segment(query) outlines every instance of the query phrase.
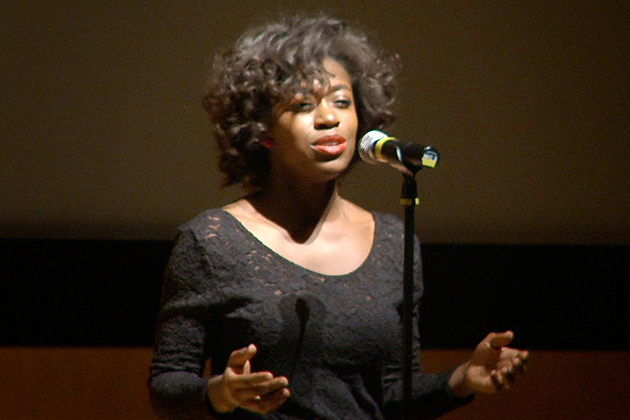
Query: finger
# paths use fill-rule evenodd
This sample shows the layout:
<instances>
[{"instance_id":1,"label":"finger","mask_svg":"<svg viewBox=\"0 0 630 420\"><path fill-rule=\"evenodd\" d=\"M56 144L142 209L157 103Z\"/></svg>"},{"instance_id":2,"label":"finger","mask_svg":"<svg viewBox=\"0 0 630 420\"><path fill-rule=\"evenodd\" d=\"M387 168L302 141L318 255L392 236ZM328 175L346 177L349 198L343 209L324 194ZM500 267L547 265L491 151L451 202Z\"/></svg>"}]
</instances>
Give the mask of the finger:
<instances>
[{"instance_id":1,"label":"finger","mask_svg":"<svg viewBox=\"0 0 630 420\"><path fill-rule=\"evenodd\" d=\"M522 374L526 374L527 372L527 364L529 356L529 354L526 355L528 356L524 358L520 358L521 362L519 369Z\"/></svg>"},{"instance_id":2,"label":"finger","mask_svg":"<svg viewBox=\"0 0 630 420\"><path fill-rule=\"evenodd\" d=\"M259 391L259 395L263 396L271 394L277 391L287 387L289 383L287 377L277 377L272 380L262 383L256 387Z\"/></svg>"},{"instance_id":3,"label":"finger","mask_svg":"<svg viewBox=\"0 0 630 420\"><path fill-rule=\"evenodd\" d=\"M515 381L514 373L512 369L510 368L504 368L500 371L504 379L504 385L506 389L510 387Z\"/></svg>"},{"instance_id":4,"label":"finger","mask_svg":"<svg viewBox=\"0 0 630 420\"><path fill-rule=\"evenodd\" d=\"M521 368L523 366L523 362L520 358L516 357L515 357L511 359L511 363L512 369L516 372L518 372Z\"/></svg>"},{"instance_id":5,"label":"finger","mask_svg":"<svg viewBox=\"0 0 630 420\"><path fill-rule=\"evenodd\" d=\"M248 401L262 404L265 401L271 401L280 398L284 393L285 389L288 393L288 388L284 387L280 387L282 388L275 389L271 392L264 394L255 394L251 392L253 390L248 390L243 392L242 397L242 401L246 402ZM249 395L245 399L246 391Z\"/></svg>"},{"instance_id":6,"label":"finger","mask_svg":"<svg viewBox=\"0 0 630 420\"><path fill-rule=\"evenodd\" d=\"M512 365L514 373L519 374L525 374L526 372L526 367L525 362L526 364L526 359L523 359L519 357L514 357L512 360Z\"/></svg>"},{"instance_id":7,"label":"finger","mask_svg":"<svg viewBox=\"0 0 630 420\"><path fill-rule=\"evenodd\" d=\"M508 330L504 332L498 333L494 332L489 334L486 339L490 346L496 349L500 349L501 347L505 346L511 342L514 336L513 332Z\"/></svg>"},{"instance_id":8,"label":"finger","mask_svg":"<svg viewBox=\"0 0 630 420\"><path fill-rule=\"evenodd\" d=\"M235 381L234 387L233 387L235 398L240 401L248 400L253 398L271 393L288 386L288 380L284 377L273 378L259 375L257 378L249 378L246 380ZM265 372L270 376L271 376L271 373Z\"/></svg>"},{"instance_id":9,"label":"finger","mask_svg":"<svg viewBox=\"0 0 630 420\"><path fill-rule=\"evenodd\" d=\"M513 358L517 358L525 362L529 359L529 352L527 351L508 347L504 347L505 358L506 357Z\"/></svg>"},{"instance_id":10,"label":"finger","mask_svg":"<svg viewBox=\"0 0 630 420\"><path fill-rule=\"evenodd\" d=\"M260 404L261 409L266 413L277 410L290 396L290 391L286 388L282 388L278 390L269 394L264 395L261 399Z\"/></svg>"},{"instance_id":11,"label":"finger","mask_svg":"<svg viewBox=\"0 0 630 420\"><path fill-rule=\"evenodd\" d=\"M505 387L504 379L497 370L493 370L490 374L494 387L496 391L499 391Z\"/></svg>"},{"instance_id":12,"label":"finger","mask_svg":"<svg viewBox=\"0 0 630 420\"><path fill-rule=\"evenodd\" d=\"M254 412L267 413L277 410L290 396L290 391L286 388L282 388L272 393L261 396L256 396L247 401L242 404L242 407Z\"/></svg>"},{"instance_id":13,"label":"finger","mask_svg":"<svg viewBox=\"0 0 630 420\"><path fill-rule=\"evenodd\" d=\"M249 346L236 350L231 353L226 366L234 369L241 370L244 368L246 362L250 360L256 354L257 350L256 345L250 344Z\"/></svg>"},{"instance_id":14,"label":"finger","mask_svg":"<svg viewBox=\"0 0 630 420\"><path fill-rule=\"evenodd\" d=\"M269 372L258 372L247 374L240 374L232 372L229 368L225 373L226 376L231 388L237 390L243 389L254 388L259 386L272 380L274 376Z\"/></svg>"},{"instance_id":15,"label":"finger","mask_svg":"<svg viewBox=\"0 0 630 420\"><path fill-rule=\"evenodd\" d=\"M520 351L518 356L522 361L524 365L528 360L530 355L531 354L527 351Z\"/></svg>"}]
</instances>

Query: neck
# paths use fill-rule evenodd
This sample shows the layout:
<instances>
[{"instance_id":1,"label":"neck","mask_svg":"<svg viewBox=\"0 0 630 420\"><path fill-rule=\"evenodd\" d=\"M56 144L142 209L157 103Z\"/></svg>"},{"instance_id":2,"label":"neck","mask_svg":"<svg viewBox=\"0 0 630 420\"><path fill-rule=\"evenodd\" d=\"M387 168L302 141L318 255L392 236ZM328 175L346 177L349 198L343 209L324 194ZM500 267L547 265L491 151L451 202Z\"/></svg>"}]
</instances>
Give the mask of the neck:
<instances>
[{"instance_id":1,"label":"neck","mask_svg":"<svg viewBox=\"0 0 630 420\"><path fill-rule=\"evenodd\" d=\"M305 243L317 233L325 220L338 217L342 200L338 193L336 182L335 180L326 183L314 185L304 185L294 182L277 185L271 185L263 190L247 198L251 205L262 215L276 224L282 227L293 240L300 243Z\"/></svg>"}]
</instances>

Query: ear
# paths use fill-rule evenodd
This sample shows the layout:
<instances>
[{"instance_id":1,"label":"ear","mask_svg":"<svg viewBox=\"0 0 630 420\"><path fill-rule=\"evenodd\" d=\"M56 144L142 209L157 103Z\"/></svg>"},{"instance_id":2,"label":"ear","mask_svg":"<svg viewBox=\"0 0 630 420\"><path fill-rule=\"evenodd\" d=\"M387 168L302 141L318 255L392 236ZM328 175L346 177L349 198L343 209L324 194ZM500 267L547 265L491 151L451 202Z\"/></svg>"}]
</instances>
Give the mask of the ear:
<instances>
[{"instance_id":1,"label":"ear","mask_svg":"<svg viewBox=\"0 0 630 420\"><path fill-rule=\"evenodd\" d=\"M263 147L269 150L270 150L275 146L275 142L272 139L268 138L262 138L264 139L260 139L259 142Z\"/></svg>"}]
</instances>

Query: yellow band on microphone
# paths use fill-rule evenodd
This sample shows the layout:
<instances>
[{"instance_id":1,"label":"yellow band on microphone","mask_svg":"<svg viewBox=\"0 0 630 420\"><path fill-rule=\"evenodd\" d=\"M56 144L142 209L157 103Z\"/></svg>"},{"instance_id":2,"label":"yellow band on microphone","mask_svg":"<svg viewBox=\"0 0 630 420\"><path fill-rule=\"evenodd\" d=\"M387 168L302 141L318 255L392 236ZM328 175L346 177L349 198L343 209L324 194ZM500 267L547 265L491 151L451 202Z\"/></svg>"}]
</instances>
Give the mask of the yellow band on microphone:
<instances>
[{"instance_id":1,"label":"yellow band on microphone","mask_svg":"<svg viewBox=\"0 0 630 420\"><path fill-rule=\"evenodd\" d=\"M382 148L386 142L391 140L395 140L395 138L393 137L382 137L384 138L378 140L374 146L374 154L378 160L385 162L387 160L382 156L381 152Z\"/></svg>"},{"instance_id":2,"label":"yellow band on microphone","mask_svg":"<svg viewBox=\"0 0 630 420\"><path fill-rule=\"evenodd\" d=\"M416 197L415 199L404 198L400 200L400 204L404 206L419 205L420 203L419 198Z\"/></svg>"}]
</instances>

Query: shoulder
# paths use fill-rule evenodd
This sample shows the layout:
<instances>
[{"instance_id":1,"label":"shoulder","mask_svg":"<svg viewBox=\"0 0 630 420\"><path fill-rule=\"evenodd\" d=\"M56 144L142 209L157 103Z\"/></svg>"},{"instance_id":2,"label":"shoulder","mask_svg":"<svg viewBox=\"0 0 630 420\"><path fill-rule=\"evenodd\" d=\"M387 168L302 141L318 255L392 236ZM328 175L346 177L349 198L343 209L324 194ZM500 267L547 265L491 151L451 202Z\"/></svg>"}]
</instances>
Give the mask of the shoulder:
<instances>
[{"instance_id":1,"label":"shoulder","mask_svg":"<svg viewBox=\"0 0 630 420\"><path fill-rule=\"evenodd\" d=\"M196 256L204 259L209 258L220 261L224 263L241 254L247 238L246 233L238 221L230 214L220 208L213 208L200 213L190 220L180 226L173 252Z\"/></svg>"},{"instance_id":2,"label":"shoulder","mask_svg":"<svg viewBox=\"0 0 630 420\"><path fill-rule=\"evenodd\" d=\"M389 253L396 258L402 257L402 248L404 243L405 229L404 222L397 216L390 214L373 212L376 227L375 240L375 244L385 253ZM420 257L420 239L414 232L414 249L415 259L419 261Z\"/></svg>"},{"instance_id":3,"label":"shoulder","mask_svg":"<svg viewBox=\"0 0 630 420\"><path fill-rule=\"evenodd\" d=\"M383 234L389 237L400 237L401 239L404 232L404 225L402 220L398 217L394 215L386 213L372 212L375 222L377 230Z\"/></svg>"},{"instance_id":4,"label":"shoulder","mask_svg":"<svg viewBox=\"0 0 630 420\"><path fill-rule=\"evenodd\" d=\"M179 231L165 269L162 290L163 295L162 300L163 304L170 302L170 307L178 306L182 308L201 303L214 302L222 296L222 288L229 284L234 277L230 275L238 264L240 247L240 241L233 238L237 231L229 215L220 209L210 209L199 214L179 227Z\"/></svg>"},{"instance_id":5,"label":"shoulder","mask_svg":"<svg viewBox=\"0 0 630 420\"><path fill-rule=\"evenodd\" d=\"M212 238L218 236L228 236L236 230L237 224L233 217L227 212L220 208L214 208L203 211L190 220L179 226L179 235L191 235L199 240Z\"/></svg>"},{"instance_id":6,"label":"shoulder","mask_svg":"<svg viewBox=\"0 0 630 420\"><path fill-rule=\"evenodd\" d=\"M178 270L182 272L184 277L193 277L197 276L206 277L207 272L227 272L233 269L239 261L246 260L247 254L253 247L252 241L239 223L231 215L220 208L213 208L200 213L190 220L180 226L169 261L170 270Z\"/></svg>"}]
</instances>

